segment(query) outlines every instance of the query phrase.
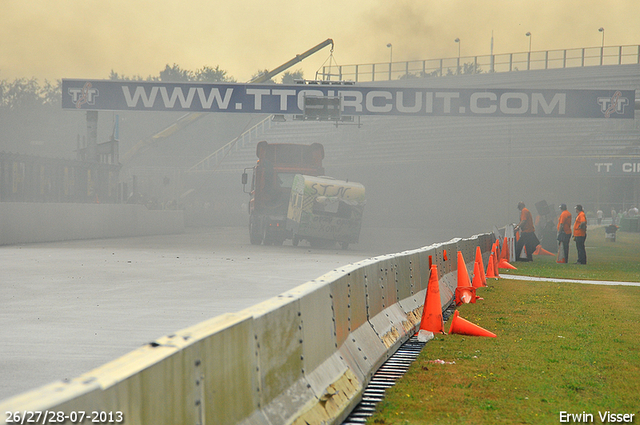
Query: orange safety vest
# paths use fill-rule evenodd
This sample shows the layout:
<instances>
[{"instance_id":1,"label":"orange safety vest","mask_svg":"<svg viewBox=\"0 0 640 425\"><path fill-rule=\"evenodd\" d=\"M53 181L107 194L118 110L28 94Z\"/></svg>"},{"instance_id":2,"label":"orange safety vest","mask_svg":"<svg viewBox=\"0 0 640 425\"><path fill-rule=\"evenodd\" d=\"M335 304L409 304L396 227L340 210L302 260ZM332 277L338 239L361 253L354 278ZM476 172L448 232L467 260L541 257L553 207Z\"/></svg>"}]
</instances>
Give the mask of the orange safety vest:
<instances>
[{"instance_id":1,"label":"orange safety vest","mask_svg":"<svg viewBox=\"0 0 640 425\"><path fill-rule=\"evenodd\" d=\"M558 232L562 231L563 233L571 235L571 226L572 216L570 212L566 210L564 210L560 215L558 222L557 228Z\"/></svg>"},{"instance_id":2,"label":"orange safety vest","mask_svg":"<svg viewBox=\"0 0 640 425\"><path fill-rule=\"evenodd\" d=\"M577 216L574 225L574 236L578 237L582 236L586 236L586 227L587 220L584 211L580 211ZM585 228L581 229L580 227L582 223L585 223Z\"/></svg>"},{"instance_id":3,"label":"orange safety vest","mask_svg":"<svg viewBox=\"0 0 640 425\"><path fill-rule=\"evenodd\" d=\"M529 210L525 207L524 206L521 212L520 220L522 224L520 227L523 233L530 233L535 231L535 228L534 228L532 216Z\"/></svg>"}]
</instances>

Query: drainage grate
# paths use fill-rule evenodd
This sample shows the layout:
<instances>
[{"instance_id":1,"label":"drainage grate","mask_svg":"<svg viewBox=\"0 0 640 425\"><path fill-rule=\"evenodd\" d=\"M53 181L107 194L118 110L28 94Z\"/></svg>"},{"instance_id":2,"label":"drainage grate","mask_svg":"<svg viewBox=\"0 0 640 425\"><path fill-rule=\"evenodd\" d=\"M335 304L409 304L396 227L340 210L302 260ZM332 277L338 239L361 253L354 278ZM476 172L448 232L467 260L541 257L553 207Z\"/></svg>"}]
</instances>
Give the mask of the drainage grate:
<instances>
[{"instance_id":1,"label":"drainage grate","mask_svg":"<svg viewBox=\"0 0 640 425\"><path fill-rule=\"evenodd\" d=\"M361 401L342 424L345 425L360 424L364 424L369 417L373 415L376 404L384 398L385 390L393 386L398 379L403 375L415 359L417 358L425 344L424 342L419 342L416 336L413 336L402 345L376 372L365 390Z\"/></svg>"},{"instance_id":2,"label":"drainage grate","mask_svg":"<svg viewBox=\"0 0 640 425\"><path fill-rule=\"evenodd\" d=\"M342 425L354 425L366 423L367 419L374 414L376 404L383 400L386 389L392 387L404 374L419 355L426 343L418 341L416 336L414 335L401 346L375 373L366 389L364 390L362 399L346 419L342 423ZM455 301L443 311L443 319L445 323L455 310Z\"/></svg>"}]
</instances>

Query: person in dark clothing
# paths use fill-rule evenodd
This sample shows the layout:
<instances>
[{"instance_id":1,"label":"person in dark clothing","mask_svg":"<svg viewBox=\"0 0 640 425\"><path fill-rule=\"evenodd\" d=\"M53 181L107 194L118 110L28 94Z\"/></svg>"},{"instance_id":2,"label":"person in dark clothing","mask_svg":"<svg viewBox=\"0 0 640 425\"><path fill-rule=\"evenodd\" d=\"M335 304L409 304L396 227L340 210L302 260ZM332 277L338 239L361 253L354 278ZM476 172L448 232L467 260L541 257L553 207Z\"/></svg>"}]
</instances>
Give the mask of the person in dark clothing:
<instances>
[{"instance_id":1,"label":"person in dark clothing","mask_svg":"<svg viewBox=\"0 0 640 425\"><path fill-rule=\"evenodd\" d=\"M562 250L563 258L558 260L557 262L562 263L568 263L569 247L570 242L571 238L571 230L572 216L570 212L568 212L566 204L560 204L561 213L558 220L558 224L557 228L558 232L558 236L557 239L559 243L559 250Z\"/></svg>"},{"instance_id":2,"label":"person in dark clothing","mask_svg":"<svg viewBox=\"0 0 640 425\"><path fill-rule=\"evenodd\" d=\"M587 264L587 260L585 244L586 239L587 221L582 205L577 204L575 208L577 215L576 219L574 223L574 238L576 245L578 259L577 263L585 265Z\"/></svg>"},{"instance_id":3,"label":"person in dark clothing","mask_svg":"<svg viewBox=\"0 0 640 425\"><path fill-rule=\"evenodd\" d=\"M520 236L516 244L516 261L533 261L533 254L539 242L535 234L535 230L531 213L525 206L524 202L518 202L518 208L521 212L519 224L515 226L514 230L520 230ZM526 250L526 258L519 257L524 246Z\"/></svg>"}]
</instances>

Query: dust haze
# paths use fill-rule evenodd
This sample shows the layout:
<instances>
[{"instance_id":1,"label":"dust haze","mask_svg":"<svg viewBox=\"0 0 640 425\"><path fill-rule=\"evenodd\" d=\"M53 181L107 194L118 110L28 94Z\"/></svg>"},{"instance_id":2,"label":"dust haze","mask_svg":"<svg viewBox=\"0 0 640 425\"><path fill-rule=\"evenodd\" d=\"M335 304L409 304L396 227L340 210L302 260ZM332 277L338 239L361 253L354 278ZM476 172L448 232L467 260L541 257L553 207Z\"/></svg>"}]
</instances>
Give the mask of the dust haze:
<instances>
[{"instance_id":1,"label":"dust haze","mask_svg":"<svg viewBox=\"0 0 640 425\"><path fill-rule=\"evenodd\" d=\"M16 78L106 78L112 70L125 76L154 76L167 64L178 64L183 70L218 65L239 81L247 81L258 69L271 69L327 38L335 40L334 60L341 65L363 63L398 61L450 57L481 55L489 55L493 36L494 54L535 50L599 47L603 40L606 45L635 45L640 39L640 28L636 23L639 7L636 0L607 3L593 0L553 1L453 1L341 2L333 0L311 5L289 0L281 2L143 2L71 0L62 5L43 0L26 3L18 0L0 0L0 60L0 81ZM281 127L300 143L324 142L328 176L362 182L367 188L366 227L428 229L427 243L475 234L518 220L517 202L523 199L534 213L537 201L580 203L592 209L607 196L618 200L635 195L615 193L604 187L598 195L591 189L596 182L584 172L584 162L553 156L559 142L567 152L587 140L600 140L604 135L617 132L629 134L636 130L633 123L612 124L559 120L550 125L545 121L364 118L362 128L330 125L305 133L289 122ZM201 180L181 181L171 169L188 168L264 118L212 113L176 136L159 141L120 173L125 181L137 173L141 190L168 203L191 189L205 210L187 216L194 225L214 222L220 225L246 226L248 216L242 206L248 199L239 186L239 171L256 163L253 149L238 160L235 170ZM20 122L4 117L2 150L53 157L73 157L77 139L86 133L84 114L60 111L48 118L33 115ZM120 152L124 154L139 142L172 124L181 113L100 113L98 143L109 140L117 114L120 122ZM309 79L327 59L326 49L298 64ZM593 80L580 80L574 88L595 88ZM444 77L441 86L457 86L462 80ZM537 84L542 89L555 82L541 80ZM495 75L491 84L500 85L500 75ZM34 122L50 122L50 126L34 126ZM143 176L148 169L155 169L154 175ZM389 147L384 155L379 152L382 145ZM527 85L526 79L511 85Z\"/></svg>"}]
</instances>

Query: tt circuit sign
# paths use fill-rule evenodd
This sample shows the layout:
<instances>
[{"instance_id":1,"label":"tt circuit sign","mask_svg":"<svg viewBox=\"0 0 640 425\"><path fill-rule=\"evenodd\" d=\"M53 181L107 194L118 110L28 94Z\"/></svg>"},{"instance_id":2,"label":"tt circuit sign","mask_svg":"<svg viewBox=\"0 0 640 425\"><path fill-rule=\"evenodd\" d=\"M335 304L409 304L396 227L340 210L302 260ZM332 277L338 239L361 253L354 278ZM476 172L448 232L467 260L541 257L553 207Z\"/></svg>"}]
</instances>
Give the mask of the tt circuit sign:
<instances>
[{"instance_id":1,"label":"tt circuit sign","mask_svg":"<svg viewBox=\"0 0 640 425\"><path fill-rule=\"evenodd\" d=\"M595 161L593 170L599 175L616 176L640 176L640 157L630 157L626 158L615 158Z\"/></svg>"},{"instance_id":2,"label":"tt circuit sign","mask_svg":"<svg viewBox=\"0 0 640 425\"><path fill-rule=\"evenodd\" d=\"M634 118L635 91L631 90L532 90L510 89L453 89L389 88L352 85L348 86L298 85L265 85L222 83L188 83L128 82L105 80L78 80L64 79L62 87L63 97L62 105L64 109L208 112L262 113L275 114L301 114L304 110L306 98L319 97L340 98L341 115L451 116L538 117L573 118Z\"/></svg>"}]
</instances>

